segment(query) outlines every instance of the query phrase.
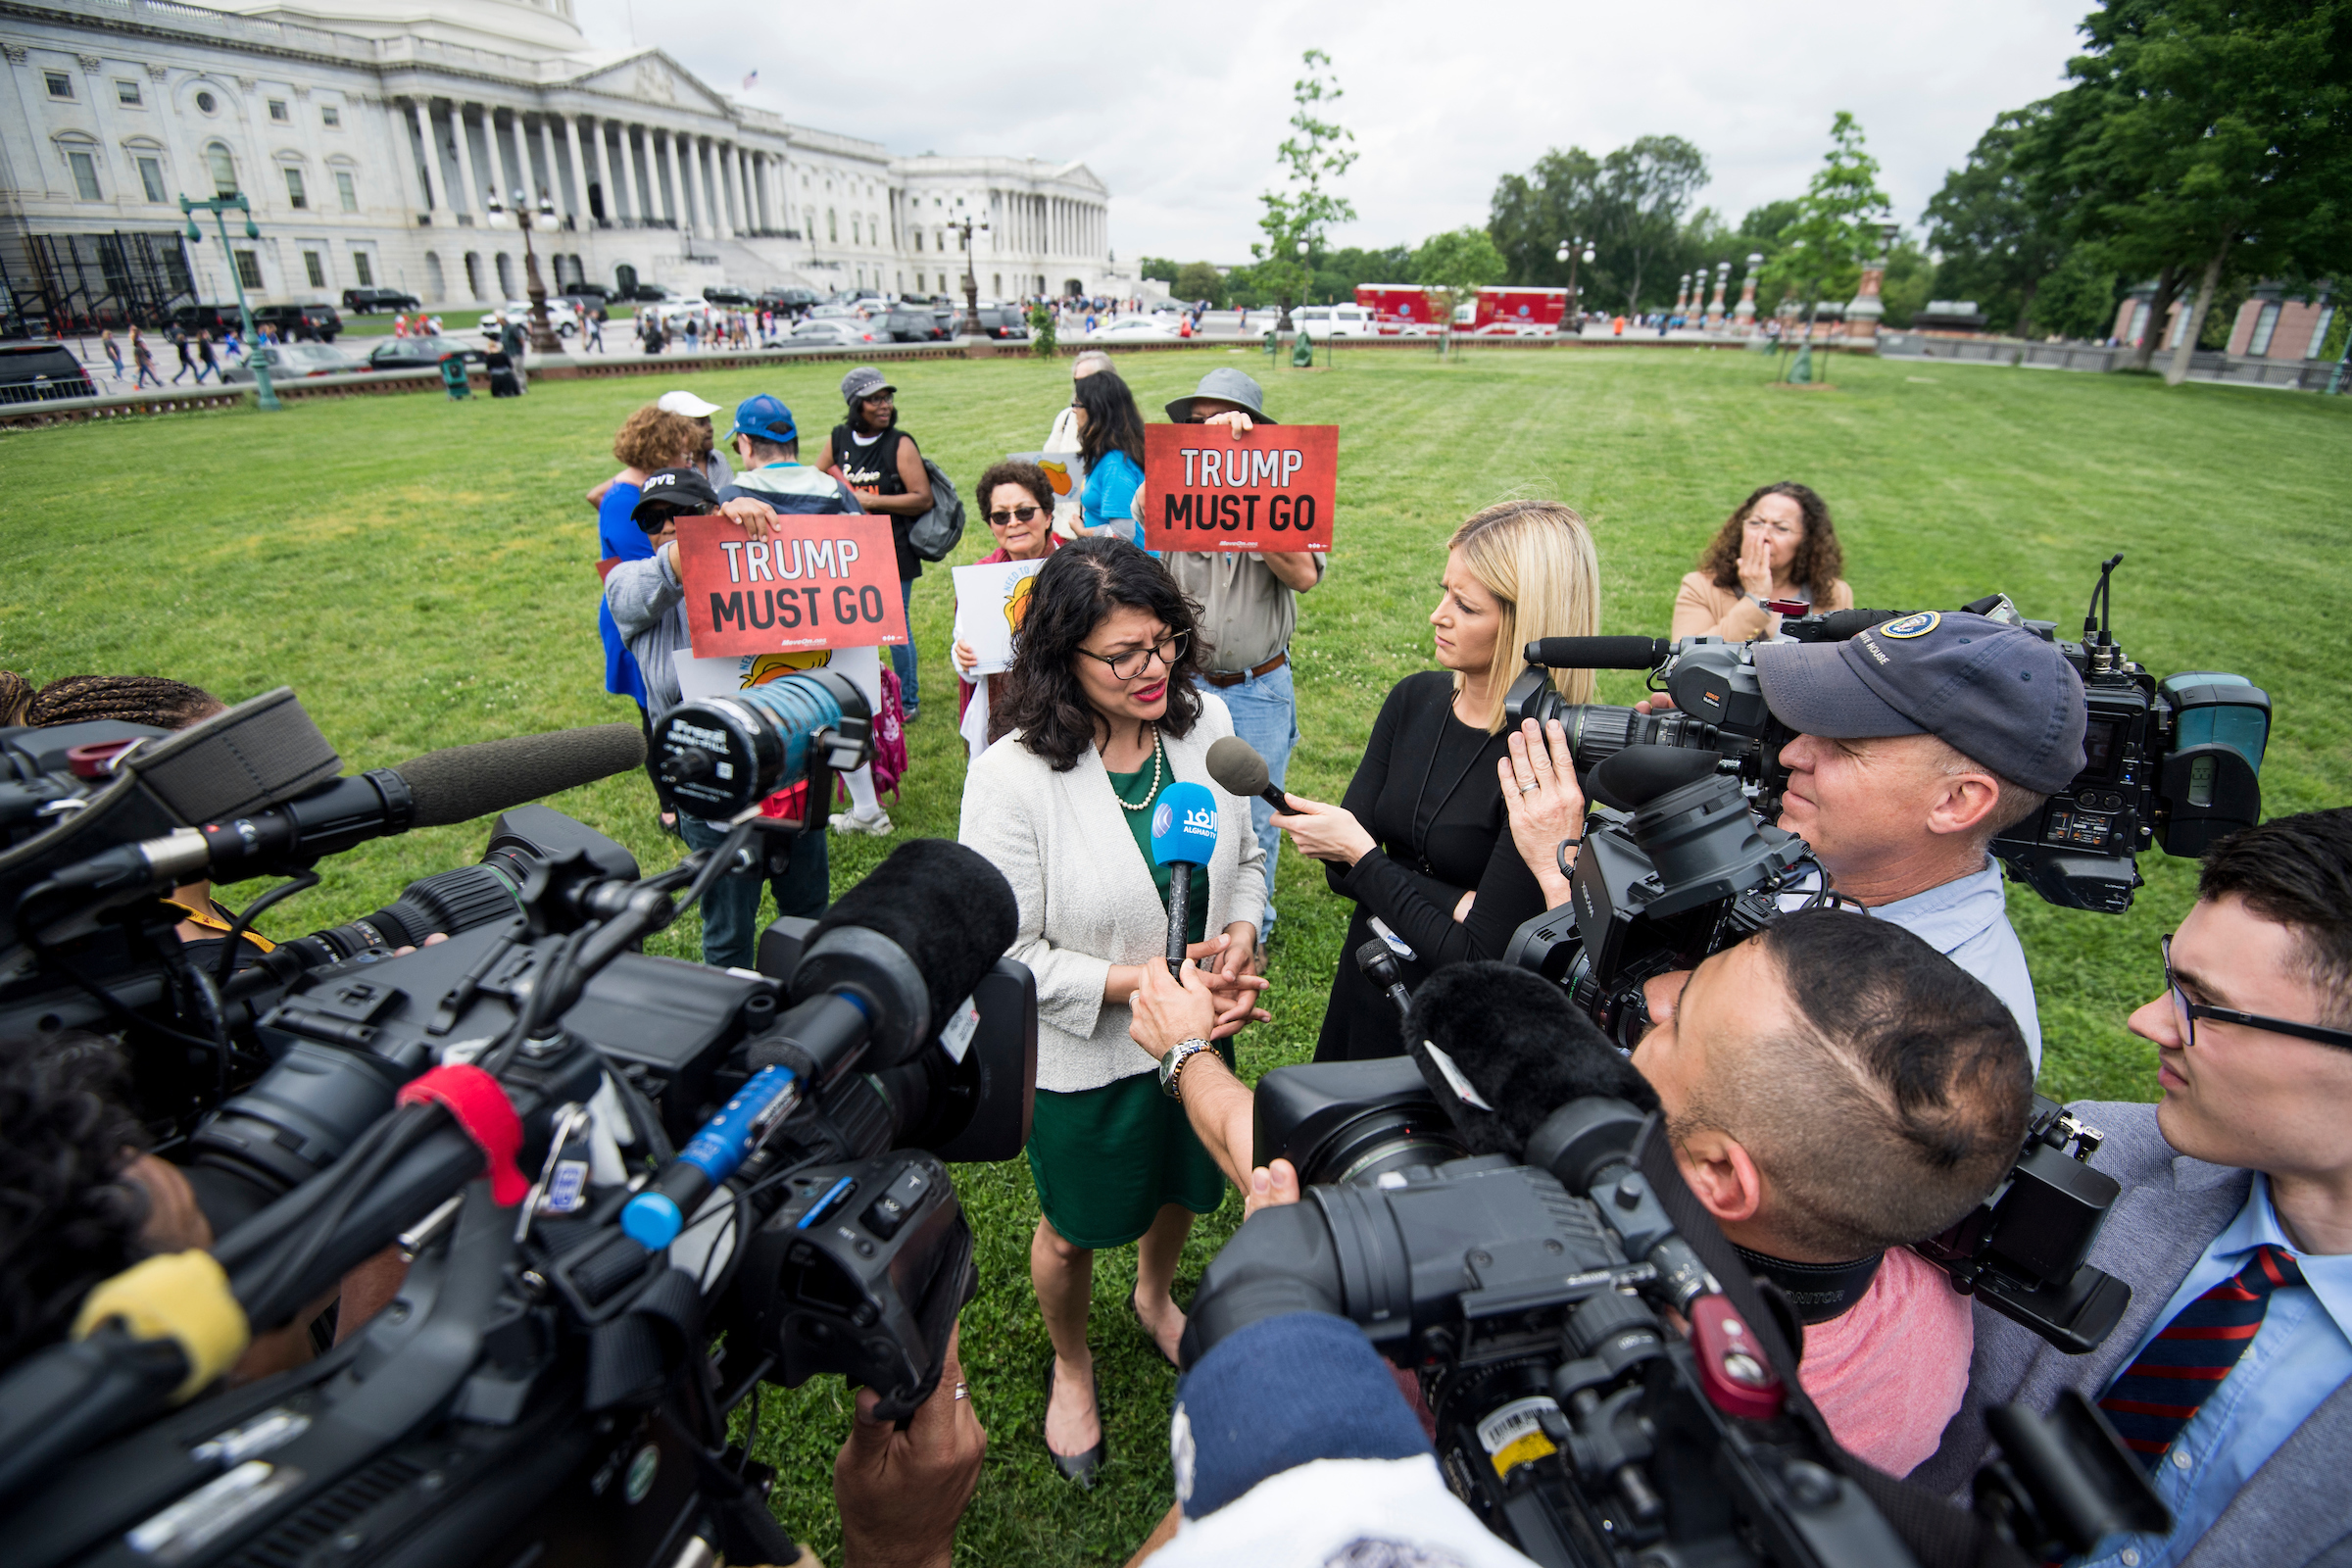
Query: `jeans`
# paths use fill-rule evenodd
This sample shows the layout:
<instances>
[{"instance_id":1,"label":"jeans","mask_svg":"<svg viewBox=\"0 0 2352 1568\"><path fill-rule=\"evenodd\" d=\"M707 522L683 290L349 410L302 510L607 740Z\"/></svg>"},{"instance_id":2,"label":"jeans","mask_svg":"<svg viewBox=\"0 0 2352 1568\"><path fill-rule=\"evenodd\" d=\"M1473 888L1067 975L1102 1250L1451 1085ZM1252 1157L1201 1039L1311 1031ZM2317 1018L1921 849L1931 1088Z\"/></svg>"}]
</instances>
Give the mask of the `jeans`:
<instances>
[{"instance_id":1,"label":"jeans","mask_svg":"<svg viewBox=\"0 0 2352 1568\"><path fill-rule=\"evenodd\" d=\"M892 664L901 684L903 712L907 719L915 716L919 704L919 690L917 676L917 659L912 630L910 606L912 579L902 579L903 606L906 612L908 639L905 644L892 646L890 650Z\"/></svg>"},{"instance_id":2,"label":"jeans","mask_svg":"<svg viewBox=\"0 0 2352 1568\"><path fill-rule=\"evenodd\" d=\"M759 916L762 877L755 870L722 875L705 896L700 906L704 926L703 962L719 967L753 968L760 927ZM765 879L775 898L777 915L814 917L822 914L829 900L829 866L824 834L816 830L795 839L788 866ZM694 850L714 849L726 836L726 827L682 814L678 824L687 845ZM752 840L756 851L765 841L763 836Z\"/></svg>"},{"instance_id":3,"label":"jeans","mask_svg":"<svg viewBox=\"0 0 2352 1568\"><path fill-rule=\"evenodd\" d=\"M1282 789L1291 756L1298 740L1292 665L1287 662L1263 676L1248 677L1229 687L1201 686L1223 700L1230 713L1236 736L1250 745L1265 760L1272 784ZM1264 853L1267 902L1260 934L1261 941L1270 938L1276 923L1274 901L1277 856L1283 835L1272 823L1273 808L1261 798L1250 802L1251 828Z\"/></svg>"}]
</instances>

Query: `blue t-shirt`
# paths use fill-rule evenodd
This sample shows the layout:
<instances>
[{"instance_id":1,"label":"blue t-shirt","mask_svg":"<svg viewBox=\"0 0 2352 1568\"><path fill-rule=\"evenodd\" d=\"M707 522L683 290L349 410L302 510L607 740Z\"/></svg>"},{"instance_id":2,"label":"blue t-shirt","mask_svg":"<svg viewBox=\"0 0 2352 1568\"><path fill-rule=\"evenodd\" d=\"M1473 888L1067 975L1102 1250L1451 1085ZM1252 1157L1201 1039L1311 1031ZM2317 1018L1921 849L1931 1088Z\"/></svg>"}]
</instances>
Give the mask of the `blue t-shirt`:
<instances>
[{"instance_id":1,"label":"blue t-shirt","mask_svg":"<svg viewBox=\"0 0 2352 1568\"><path fill-rule=\"evenodd\" d=\"M1082 495L1082 521L1090 529L1101 528L1115 520L1134 516L1134 495L1143 483L1143 471L1124 453L1113 449L1089 467ZM1130 541L1141 547L1144 541L1141 518L1134 520Z\"/></svg>"},{"instance_id":2,"label":"blue t-shirt","mask_svg":"<svg viewBox=\"0 0 2352 1568\"><path fill-rule=\"evenodd\" d=\"M639 484L616 481L605 494L599 510L599 560L647 560L653 553L650 538L630 516L642 493ZM645 708L648 698L642 672L623 640L608 604L600 591L600 631L606 654L606 680L609 693L627 696Z\"/></svg>"}]
</instances>

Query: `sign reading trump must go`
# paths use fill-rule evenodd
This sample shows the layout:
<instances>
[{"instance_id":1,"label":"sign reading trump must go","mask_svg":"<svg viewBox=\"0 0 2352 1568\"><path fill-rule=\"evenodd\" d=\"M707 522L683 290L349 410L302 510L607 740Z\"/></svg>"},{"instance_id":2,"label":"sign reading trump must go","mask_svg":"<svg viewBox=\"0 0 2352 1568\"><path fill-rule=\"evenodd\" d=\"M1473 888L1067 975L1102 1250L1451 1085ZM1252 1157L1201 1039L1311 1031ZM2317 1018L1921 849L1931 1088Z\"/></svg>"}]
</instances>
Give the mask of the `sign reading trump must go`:
<instances>
[{"instance_id":1,"label":"sign reading trump must go","mask_svg":"<svg viewBox=\"0 0 2352 1568\"><path fill-rule=\"evenodd\" d=\"M1222 425L1147 425L1146 480L1140 501L1148 549L1184 552L1322 552L1330 549L1336 486L1338 426L1259 424L1238 436Z\"/></svg>"}]
</instances>

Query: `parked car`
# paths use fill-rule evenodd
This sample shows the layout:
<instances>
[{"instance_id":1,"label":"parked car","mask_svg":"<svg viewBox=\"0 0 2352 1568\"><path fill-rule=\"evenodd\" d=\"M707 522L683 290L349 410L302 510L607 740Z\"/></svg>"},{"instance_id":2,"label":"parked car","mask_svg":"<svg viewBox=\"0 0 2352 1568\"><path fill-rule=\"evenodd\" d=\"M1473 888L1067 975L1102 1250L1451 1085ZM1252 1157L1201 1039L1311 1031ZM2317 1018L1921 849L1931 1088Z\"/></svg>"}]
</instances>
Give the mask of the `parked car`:
<instances>
[{"instance_id":1,"label":"parked car","mask_svg":"<svg viewBox=\"0 0 2352 1568\"><path fill-rule=\"evenodd\" d=\"M611 297L617 300L650 303L660 303L671 301L677 298L666 287L658 284L641 282L628 289L615 291Z\"/></svg>"},{"instance_id":2,"label":"parked car","mask_svg":"<svg viewBox=\"0 0 2352 1568\"><path fill-rule=\"evenodd\" d=\"M1167 340L1177 336L1174 328L1152 316L1127 316L1102 323L1085 335L1089 340Z\"/></svg>"},{"instance_id":3,"label":"parked car","mask_svg":"<svg viewBox=\"0 0 2352 1568\"><path fill-rule=\"evenodd\" d=\"M583 280L574 282L564 290L567 297L589 296L601 302L612 297L612 290L602 284Z\"/></svg>"},{"instance_id":4,"label":"parked car","mask_svg":"<svg viewBox=\"0 0 2352 1568\"><path fill-rule=\"evenodd\" d=\"M365 368L370 370L436 368L443 360L453 354L462 355L470 366L485 363L486 351L482 345L449 337L412 336L380 343L368 357Z\"/></svg>"},{"instance_id":5,"label":"parked car","mask_svg":"<svg viewBox=\"0 0 2352 1568\"><path fill-rule=\"evenodd\" d=\"M549 296L545 302L550 325L561 337L573 335L579 331L579 310L557 296ZM530 308L528 300L509 300L499 308L504 314L520 318L528 331ZM486 315L481 325L485 331L496 331Z\"/></svg>"},{"instance_id":6,"label":"parked car","mask_svg":"<svg viewBox=\"0 0 2352 1568\"><path fill-rule=\"evenodd\" d=\"M364 315L402 312L418 308L421 302L415 296L395 289L381 288L354 288L345 290L341 296L342 310L353 315Z\"/></svg>"},{"instance_id":7,"label":"parked car","mask_svg":"<svg viewBox=\"0 0 2352 1568\"><path fill-rule=\"evenodd\" d=\"M239 311L232 305L189 305L176 308L172 314L170 324L189 336L208 329L218 339L229 332L241 329ZM256 312L257 322L261 315Z\"/></svg>"},{"instance_id":8,"label":"parked car","mask_svg":"<svg viewBox=\"0 0 2352 1568\"><path fill-rule=\"evenodd\" d=\"M1024 312L1010 307L981 307L977 313L982 326L987 335L993 339L1026 341L1030 335Z\"/></svg>"},{"instance_id":9,"label":"parked car","mask_svg":"<svg viewBox=\"0 0 2352 1568\"><path fill-rule=\"evenodd\" d=\"M789 336L789 343L796 346L831 347L863 345L881 340L869 324L853 318L812 318L796 324Z\"/></svg>"},{"instance_id":10,"label":"parked car","mask_svg":"<svg viewBox=\"0 0 2352 1568\"><path fill-rule=\"evenodd\" d=\"M798 288L766 290L758 295L754 302L756 306L772 311L794 314L805 314L820 304L820 297L814 291Z\"/></svg>"},{"instance_id":11,"label":"parked car","mask_svg":"<svg viewBox=\"0 0 2352 1568\"><path fill-rule=\"evenodd\" d=\"M342 319L334 307L320 302L297 305L272 305L253 309L252 316L257 327L271 326L287 341L316 341L331 343L342 329Z\"/></svg>"},{"instance_id":12,"label":"parked car","mask_svg":"<svg viewBox=\"0 0 2352 1568\"><path fill-rule=\"evenodd\" d=\"M242 363L222 368L220 378L223 383L251 383L257 379L252 364L257 359L269 364L273 380L356 372L369 368L366 361L325 344L297 342L278 345L264 345L254 350Z\"/></svg>"},{"instance_id":13,"label":"parked car","mask_svg":"<svg viewBox=\"0 0 2352 1568\"><path fill-rule=\"evenodd\" d=\"M88 372L71 349L59 342L0 342L0 404L16 404L94 396L97 390Z\"/></svg>"},{"instance_id":14,"label":"parked car","mask_svg":"<svg viewBox=\"0 0 2352 1568\"><path fill-rule=\"evenodd\" d=\"M579 318L593 316L600 319L609 319L608 304L605 296L601 293L572 292L559 297L551 297L548 303L552 313L560 301Z\"/></svg>"},{"instance_id":15,"label":"parked car","mask_svg":"<svg viewBox=\"0 0 2352 1568\"><path fill-rule=\"evenodd\" d=\"M952 335L950 326L930 307L894 307L874 322L879 340L894 342L919 342L944 341Z\"/></svg>"},{"instance_id":16,"label":"parked car","mask_svg":"<svg viewBox=\"0 0 2352 1568\"><path fill-rule=\"evenodd\" d=\"M1321 307L1302 307L1293 310L1293 321L1297 330L1313 338L1376 337L1380 335L1380 327L1374 313L1368 308L1352 305L1336 305Z\"/></svg>"},{"instance_id":17,"label":"parked car","mask_svg":"<svg viewBox=\"0 0 2352 1568\"><path fill-rule=\"evenodd\" d=\"M725 285L716 285L704 288L701 299L711 305L730 308L747 308L754 304L753 296L746 290Z\"/></svg>"}]
</instances>

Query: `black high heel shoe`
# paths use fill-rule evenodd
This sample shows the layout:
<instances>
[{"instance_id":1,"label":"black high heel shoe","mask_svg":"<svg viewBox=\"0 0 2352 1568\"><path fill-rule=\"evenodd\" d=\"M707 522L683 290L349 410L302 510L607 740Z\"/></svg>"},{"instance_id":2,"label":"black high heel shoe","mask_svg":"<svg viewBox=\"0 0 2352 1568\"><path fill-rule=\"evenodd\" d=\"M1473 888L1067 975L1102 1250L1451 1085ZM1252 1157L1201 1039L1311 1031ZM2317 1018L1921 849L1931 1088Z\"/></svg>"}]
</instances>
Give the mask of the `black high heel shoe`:
<instances>
[{"instance_id":1,"label":"black high heel shoe","mask_svg":"<svg viewBox=\"0 0 2352 1568\"><path fill-rule=\"evenodd\" d=\"M1054 1467L1064 1478L1090 1490L1096 1476L1107 1457L1106 1430L1101 1417L1099 1375L1092 1380L1100 1433L1097 1444L1080 1455L1066 1456L1054 1452L1048 1442L1046 1450ZM1044 1380L1047 1407L1050 1412L1054 1387L1056 1357L1050 1351L1045 1367Z\"/></svg>"}]
</instances>

